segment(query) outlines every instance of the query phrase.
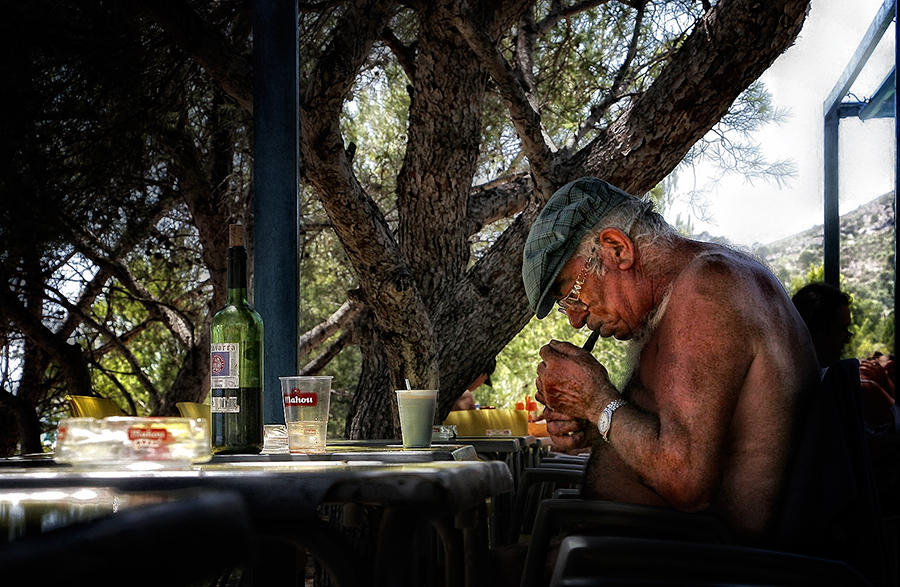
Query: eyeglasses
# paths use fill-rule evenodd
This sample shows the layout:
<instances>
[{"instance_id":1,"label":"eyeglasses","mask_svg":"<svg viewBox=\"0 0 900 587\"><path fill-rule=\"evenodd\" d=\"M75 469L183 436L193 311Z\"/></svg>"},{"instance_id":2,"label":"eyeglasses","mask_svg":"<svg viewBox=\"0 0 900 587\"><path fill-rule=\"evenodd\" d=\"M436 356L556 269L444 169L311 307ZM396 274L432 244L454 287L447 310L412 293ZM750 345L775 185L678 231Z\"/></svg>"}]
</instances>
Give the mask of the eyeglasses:
<instances>
[{"instance_id":1,"label":"eyeglasses","mask_svg":"<svg viewBox=\"0 0 900 587\"><path fill-rule=\"evenodd\" d=\"M558 307L558 311L565 314L577 304L586 306L580 299L580 293L587 276L595 261L594 257L590 257L581 271L567 295L557 301Z\"/></svg>"}]
</instances>

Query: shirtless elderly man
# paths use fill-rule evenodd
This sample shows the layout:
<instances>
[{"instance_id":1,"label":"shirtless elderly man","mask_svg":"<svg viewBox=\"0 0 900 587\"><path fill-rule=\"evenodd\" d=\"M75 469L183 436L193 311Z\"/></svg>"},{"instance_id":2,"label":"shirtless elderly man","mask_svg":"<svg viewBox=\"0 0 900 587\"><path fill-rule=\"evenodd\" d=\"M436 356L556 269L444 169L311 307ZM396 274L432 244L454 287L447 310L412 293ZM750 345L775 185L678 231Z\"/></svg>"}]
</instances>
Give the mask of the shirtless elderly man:
<instances>
[{"instance_id":1,"label":"shirtless elderly man","mask_svg":"<svg viewBox=\"0 0 900 587\"><path fill-rule=\"evenodd\" d=\"M757 261L720 245L689 240L677 234L647 203L596 179L581 178L555 192L531 229L524 251L523 278L532 309L543 319L556 303L574 328L588 327L606 337L634 341L634 369L620 391L610 382L606 369L587 351L566 342L552 341L541 349L536 398L547 406L548 430L556 447L565 450L593 445L585 486L585 495L598 499L668 506L689 512L704 511L718 514L749 542L763 542L774 523L784 478L796 409L805 393L814 391L819 382L816 357L806 328L778 280Z\"/></svg>"}]
</instances>

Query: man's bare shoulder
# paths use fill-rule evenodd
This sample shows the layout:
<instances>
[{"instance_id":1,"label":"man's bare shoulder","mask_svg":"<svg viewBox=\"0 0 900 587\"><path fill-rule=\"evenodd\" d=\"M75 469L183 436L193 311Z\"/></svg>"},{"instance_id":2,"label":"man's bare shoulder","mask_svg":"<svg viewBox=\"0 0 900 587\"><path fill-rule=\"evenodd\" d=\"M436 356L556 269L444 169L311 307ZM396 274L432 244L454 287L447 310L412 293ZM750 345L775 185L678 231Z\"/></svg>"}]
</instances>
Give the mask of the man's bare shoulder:
<instances>
[{"instance_id":1,"label":"man's bare shoulder","mask_svg":"<svg viewBox=\"0 0 900 587\"><path fill-rule=\"evenodd\" d=\"M778 279L760 263L748 255L721 246L704 244L697 247L672 284L671 294L666 315L677 324L689 324L694 334L706 327L714 330L724 336L726 332L736 333L737 338L763 335L759 330L770 330L773 325L791 321L790 313L792 309L790 299Z\"/></svg>"},{"instance_id":2,"label":"man's bare shoulder","mask_svg":"<svg viewBox=\"0 0 900 587\"><path fill-rule=\"evenodd\" d=\"M725 296L731 299L736 291L742 292L741 298L758 295L768 296L783 294L783 288L771 272L752 256L736 250L710 243L703 243L696 247L696 252L684 268L675 283L676 288L681 289L680 293L710 296L714 297Z\"/></svg>"}]
</instances>

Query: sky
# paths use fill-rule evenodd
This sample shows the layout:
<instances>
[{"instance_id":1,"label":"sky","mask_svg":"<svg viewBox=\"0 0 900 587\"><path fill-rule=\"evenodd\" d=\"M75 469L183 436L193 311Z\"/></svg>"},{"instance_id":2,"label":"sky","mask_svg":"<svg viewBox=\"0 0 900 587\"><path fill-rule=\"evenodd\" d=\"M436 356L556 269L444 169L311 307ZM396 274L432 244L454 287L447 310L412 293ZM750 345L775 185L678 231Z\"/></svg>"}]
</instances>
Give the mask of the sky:
<instances>
[{"instance_id":1,"label":"sky","mask_svg":"<svg viewBox=\"0 0 900 587\"><path fill-rule=\"evenodd\" d=\"M774 107L788 112L788 118L780 124L770 124L754 135L768 160L792 159L797 173L783 185L756 179L751 185L741 176L729 176L706 198L708 222L703 221L683 202L675 205L666 216L671 223L677 213L691 217L695 233L707 231L714 236L722 236L739 245L767 244L823 223L823 185L824 169L823 150L823 104L843 73L881 6L884 0L812 0L809 14L795 44L779 57L761 79L771 94ZM855 118L845 118L840 121L840 213L844 214L892 190L894 179L894 119L880 119L863 122ZM850 91L860 100L869 98L889 72L894 59L894 25L892 24ZM678 191L684 193L695 186L687 174L680 172ZM698 184L706 183L703 169L697 169Z\"/></svg>"}]
</instances>

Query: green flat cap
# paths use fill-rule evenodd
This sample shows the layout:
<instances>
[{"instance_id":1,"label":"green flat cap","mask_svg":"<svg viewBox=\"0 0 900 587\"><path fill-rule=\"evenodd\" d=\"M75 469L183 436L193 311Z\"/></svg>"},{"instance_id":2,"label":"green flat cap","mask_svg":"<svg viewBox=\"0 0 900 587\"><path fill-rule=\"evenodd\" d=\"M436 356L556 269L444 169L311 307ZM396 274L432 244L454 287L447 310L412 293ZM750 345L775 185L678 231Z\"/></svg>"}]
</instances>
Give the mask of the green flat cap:
<instances>
[{"instance_id":1,"label":"green flat cap","mask_svg":"<svg viewBox=\"0 0 900 587\"><path fill-rule=\"evenodd\" d=\"M531 308L539 319L544 318L552 308L555 301L549 292L560 270L576 250L583 237L614 207L632 196L599 179L587 177L570 182L553 194L531 228L524 248L522 276Z\"/></svg>"}]
</instances>

